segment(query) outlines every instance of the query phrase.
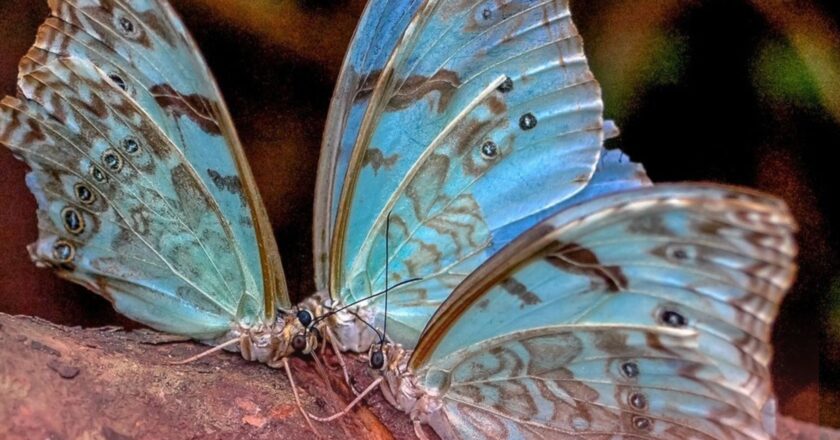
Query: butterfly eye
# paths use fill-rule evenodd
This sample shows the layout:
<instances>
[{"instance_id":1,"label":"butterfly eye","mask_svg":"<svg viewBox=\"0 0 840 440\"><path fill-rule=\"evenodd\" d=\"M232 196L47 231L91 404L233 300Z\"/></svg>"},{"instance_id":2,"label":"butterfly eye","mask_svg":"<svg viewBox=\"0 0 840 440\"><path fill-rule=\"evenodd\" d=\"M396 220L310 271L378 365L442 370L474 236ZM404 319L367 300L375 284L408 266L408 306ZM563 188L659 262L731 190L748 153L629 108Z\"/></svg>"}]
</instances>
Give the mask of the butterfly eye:
<instances>
[{"instance_id":1,"label":"butterfly eye","mask_svg":"<svg viewBox=\"0 0 840 440\"><path fill-rule=\"evenodd\" d=\"M107 176L104 174L102 170L95 166L91 166L90 170L90 174L93 178L95 180L98 182L103 183L107 181Z\"/></svg>"},{"instance_id":2,"label":"butterfly eye","mask_svg":"<svg viewBox=\"0 0 840 440\"><path fill-rule=\"evenodd\" d=\"M637 430L642 431L646 431L650 430L652 425L651 420L645 417L635 416L632 420L633 425Z\"/></svg>"},{"instance_id":3,"label":"butterfly eye","mask_svg":"<svg viewBox=\"0 0 840 440\"><path fill-rule=\"evenodd\" d=\"M372 369L378 370L382 370L385 364L385 356L382 350L380 349L371 353L370 360L370 365Z\"/></svg>"},{"instance_id":4,"label":"butterfly eye","mask_svg":"<svg viewBox=\"0 0 840 440\"><path fill-rule=\"evenodd\" d=\"M304 350L307 345L306 337L302 334L298 334L293 337L292 342L292 346L294 350L299 352Z\"/></svg>"},{"instance_id":5,"label":"butterfly eye","mask_svg":"<svg viewBox=\"0 0 840 440\"><path fill-rule=\"evenodd\" d=\"M53 257L57 262L62 263L69 263L74 259L75 255L75 247L70 243L66 241L62 240L57 240L54 245L52 253Z\"/></svg>"},{"instance_id":6,"label":"butterfly eye","mask_svg":"<svg viewBox=\"0 0 840 440\"><path fill-rule=\"evenodd\" d=\"M105 166L113 171L118 171L122 169L123 163L122 159L115 151L111 150L107 150L102 156L102 160Z\"/></svg>"},{"instance_id":7,"label":"butterfly eye","mask_svg":"<svg viewBox=\"0 0 840 440\"><path fill-rule=\"evenodd\" d=\"M311 313L307 310L301 310L296 313L297 318L303 327L306 328L312 323L313 317Z\"/></svg>"},{"instance_id":8,"label":"butterfly eye","mask_svg":"<svg viewBox=\"0 0 840 440\"><path fill-rule=\"evenodd\" d=\"M135 138L129 137L124 139L121 144L124 151L129 154L134 154L138 152L140 148L139 142Z\"/></svg>"},{"instance_id":9,"label":"butterfly eye","mask_svg":"<svg viewBox=\"0 0 840 440\"><path fill-rule=\"evenodd\" d=\"M519 121L519 125L521 129L526 131L534 128L537 124L537 118L531 113L527 113L522 115Z\"/></svg>"},{"instance_id":10,"label":"butterfly eye","mask_svg":"<svg viewBox=\"0 0 840 440\"><path fill-rule=\"evenodd\" d=\"M639 368L637 363L633 362L626 362L621 365L621 370L624 375L629 378L636 378L639 374Z\"/></svg>"},{"instance_id":11,"label":"butterfly eye","mask_svg":"<svg viewBox=\"0 0 840 440\"><path fill-rule=\"evenodd\" d=\"M121 89L124 91L127 91L127 86L123 78L116 74L111 73L108 77L111 81Z\"/></svg>"},{"instance_id":12,"label":"butterfly eye","mask_svg":"<svg viewBox=\"0 0 840 440\"><path fill-rule=\"evenodd\" d=\"M67 207L62 210L61 214L64 224L66 230L71 233L75 235L81 234L84 230L85 225L82 217L76 209L71 207Z\"/></svg>"},{"instance_id":13,"label":"butterfly eye","mask_svg":"<svg viewBox=\"0 0 840 440\"><path fill-rule=\"evenodd\" d=\"M95 196L92 192L86 185L80 183L75 185L74 189L77 199L81 202L86 205L92 204L95 200Z\"/></svg>"},{"instance_id":14,"label":"butterfly eye","mask_svg":"<svg viewBox=\"0 0 840 440\"><path fill-rule=\"evenodd\" d=\"M647 406L647 400L644 394L638 393L634 393L630 395L628 400L630 405L634 408L640 410L644 410Z\"/></svg>"},{"instance_id":15,"label":"butterfly eye","mask_svg":"<svg viewBox=\"0 0 840 440\"><path fill-rule=\"evenodd\" d=\"M481 147L481 153L483 157L487 159L491 159L497 156L498 152L498 148L496 144L492 141L486 141Z\"/></svg>"},{"instance_id":16,"label":"butterfly eye","mask_svg":"<svg viewBox=\"0 0 840 440\"><path fill-rule=\"evenodd\" d=\"M678 328L686 327L688 323L686 318L681 314L675 311L671 310L664 310L660 316L660 320L662 324L666 325L671 327Z\"/></svg>"},{"instance_id":17,"label":"butterfly eye","mask_svg":"<svg viewBox=\"0 0 840 440\"><path fill-rule=\"evenodd\" d=\"M504 81L498 86L497 90L501 92L502 93L507 93L513 90L514 85L513 81L510 77L506 77Z\"/></svg>"}]
</instances>

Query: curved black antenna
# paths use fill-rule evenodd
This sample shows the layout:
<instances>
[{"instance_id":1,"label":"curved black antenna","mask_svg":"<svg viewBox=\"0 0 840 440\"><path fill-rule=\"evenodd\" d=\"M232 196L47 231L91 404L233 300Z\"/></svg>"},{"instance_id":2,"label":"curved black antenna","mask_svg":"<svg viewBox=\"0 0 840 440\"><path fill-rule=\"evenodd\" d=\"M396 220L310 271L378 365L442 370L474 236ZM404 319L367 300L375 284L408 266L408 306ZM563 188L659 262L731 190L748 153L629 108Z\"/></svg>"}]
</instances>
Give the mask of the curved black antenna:
<instances>
[{"instance_id":1,"label":"curved black antenna","mask_svg":"<svg viewBox=\"0 0 840 440\"><path fill-rule=\"evenodd\" d=\"M354 312L348 312L350 313L354 316L360 321L373 330L374 332L380 340L380 341L384 339L384 333L381 333L377 328Z\"/></svg>"},{"instance_id":2,"label":"curved black antenna","mask_svg":"<svg viewBox=\"0 0 840 440\"><path fill-rule=\"evenodd\" d=\"M351 303L334 310L332 310L319 316L312 321L314 322L318 322L330 316L354 306L359 304L373 299L383 295L387 292L384 290L368 296L355 301ZM395 285L390 288L394 289L403 286L403 285L422 280L421 276L416 278L413 278L402 281Z\"/></svg>"},{"instance_id":3,"label":"curved black antenna","mask_svg":"<svg viewBox=\"0 0 840 440\"><path fill-rule=\"evenodd\" d=\"M390 225L391 211L389 211L386 220L385 243L385 280L384 317L382 334L380 338L380 347L384 344L385 335L387 334L388 306L388 295L389 287L388 283L389 279L389 262L390 258L389 249Z\"/></svg>"}]
</instances>

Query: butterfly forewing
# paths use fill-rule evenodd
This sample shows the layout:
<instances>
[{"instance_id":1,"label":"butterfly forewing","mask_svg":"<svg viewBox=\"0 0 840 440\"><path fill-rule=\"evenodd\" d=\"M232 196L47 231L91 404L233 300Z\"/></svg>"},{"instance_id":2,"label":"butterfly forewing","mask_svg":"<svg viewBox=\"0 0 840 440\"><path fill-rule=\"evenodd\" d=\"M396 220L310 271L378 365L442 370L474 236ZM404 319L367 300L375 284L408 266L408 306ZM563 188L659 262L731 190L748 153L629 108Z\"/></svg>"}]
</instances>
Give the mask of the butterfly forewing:
<instances>
[{"instance_id":1,"label":"butterfly forewing","mask_svg":"<svg viewBox=\"0 0 840 440\"><path fill-rule=\"evenodd\" d=\"M434 308L451 290L455 284L487 257L496 240L493 232L533 216L539 220L586 185L596 168L603 138L600 91L589 69L565 1L470 2L443 0L423 3L373 83L343 182L331 249L331 293L344 301L365 297L384 287L384 235L386 214L392 212L391 275L393 282L420 277L422 281L393 290L393 319L412 329L402 333L390 326L394 339L411 346L428 316L407 307Z\"/></svg>"},{"instance_id":2,"label":"butterfly forewing","mask_svg":"<svg viewBox=\"0 0 840 440\"><path fill-rule=\"evenodd\" d=\"M774 405L768 369L770 327L795 272L795 225L782 202L756 193L705 185L665 185L599 198L565 210L521 236L466 279L431 319L409 363L423 384L443 396L444 410L433 423L440 433L452 430L454 438L494 438L512 433L510 438L537 438L542 435L610 434L632 438L765 439L772 434L772 420L765 420L765 410Z\"/></svg>"},{"instance_id":3,"label":"butterfly forewing","mask_svg":"<svg viewBox=\"0 0 840 440\"><path fill-rule=\"evenodd\" d=\"M260 199L219 92L195 46L169 5L161 1L50 1L52 15L41 27L35 44L21 62L19 84L23 100L4 100L2 141L34 168L28 181L39 202L41 237L34 249L36 259L60 267L63 276L85 284L112 300L118 309L134 318L158 328L201 338L221 335L235 320L247 325L272 319L275 306L289 306L276 246ZM67 204L86 221L84 234L74 234L65 215L55 210ZM56 259L55 243L71 242L73 259ZM101 211L90 211L85 202L89 192Z\"/></svg>"},{"instance_id":4,"label":"butterfly forewing","mask_svg":"<svg viewBox=\"0 0 840 440\"><path fill-rule=\"evenodd\" d=\"M361 120L370 101L371 91L389 57L422 1L418 0L383 0L368 2L358 24L338 79L326 124L321 152L314 206L314 234L313 238L316 285L317 290L327 290L328 276L328 253L342 185L352 150L361 125Z\"/></svg>"}]
</instances>

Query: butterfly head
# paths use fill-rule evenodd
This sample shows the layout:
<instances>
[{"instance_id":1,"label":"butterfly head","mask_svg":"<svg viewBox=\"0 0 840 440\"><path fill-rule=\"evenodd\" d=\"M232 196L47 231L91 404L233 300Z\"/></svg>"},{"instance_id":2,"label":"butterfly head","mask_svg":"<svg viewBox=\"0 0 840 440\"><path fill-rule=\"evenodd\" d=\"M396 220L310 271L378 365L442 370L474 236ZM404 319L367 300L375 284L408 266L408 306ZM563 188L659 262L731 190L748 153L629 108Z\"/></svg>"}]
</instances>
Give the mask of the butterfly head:
<instances>
[{"instance_id":1,"label":"butterfly head","mask_svg":"<svg viewBox=\"0 0 840 440\"><path fill-rule=\"evenodd\" d=\"M389 342L372 344L368 352L369 367L375 370L384 372L393 371L399 373L405 371L408 358L406 350L401 345Z\"/></svg>"},{"instance_id":2,"label":"butterfly head","mask_svg":"<svg viewBox=\"0 0 840 440\"><path fill-rule=\"evenodd\" d=\"M317 348L320 335L321 334L318 328L318 322L315 318L313 311L308 308L301 308L296 313L287 315L284 321L285 325L283 332L288 339L292 351L297 353L308 354Z\"/></svg>"},{"instance_id":3,"label":"butterfly head","mask_svg":"<svg viewBox=\"0 0 840 440\"><path fill-rule=\"evenodd\" d=\"M387 364L387 356L383 345L379 344L374 344L376 345L372 345L369 351L369 366L375 370L384 371Z\"/></svg>"}]
</instances>

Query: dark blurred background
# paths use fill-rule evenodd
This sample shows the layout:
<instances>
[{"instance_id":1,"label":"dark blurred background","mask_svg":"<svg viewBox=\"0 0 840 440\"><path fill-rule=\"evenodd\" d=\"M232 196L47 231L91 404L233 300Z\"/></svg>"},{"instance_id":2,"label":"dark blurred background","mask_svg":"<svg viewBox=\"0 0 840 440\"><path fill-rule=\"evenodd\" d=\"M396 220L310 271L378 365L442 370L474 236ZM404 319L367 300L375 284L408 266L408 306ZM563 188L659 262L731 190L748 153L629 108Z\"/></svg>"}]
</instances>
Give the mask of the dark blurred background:
<instances>
[{"instance_id":1,"label":"dark blurred background","mask_svg":"<svg viewBox=\"0 0 840 440\"><path fill-rule=\"evenodd\" d=\"M840 236L836 191L840 183L840 165L831 151L840 147L840 2L832 0L773 1L769 0L570 0L594 70L604 89L607 117L615 119L624 133L614 144L645 165L654 181L702 180L745 185L776 194L789 202L800 223L801 267L797 283L785 302L775 329L774 379L782 413L840 428L840 266L837 253ZM311 292L311 208L322 127L342 58L365 0L171 0L197 40L226 97L275 228L292 294L298 298ZM0 312L37 315L62 324L89 326L132 324L116 314L107 302L32 265L24 246L36 238L35 203L24 184L25 166L3 148L0 152L0 252L3 270L0 280ZM0 0L0 93L14 94L17 60L26 52L48 11L45 0Z\"/></svg>"}]
</instances>

